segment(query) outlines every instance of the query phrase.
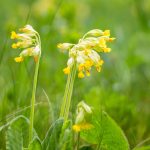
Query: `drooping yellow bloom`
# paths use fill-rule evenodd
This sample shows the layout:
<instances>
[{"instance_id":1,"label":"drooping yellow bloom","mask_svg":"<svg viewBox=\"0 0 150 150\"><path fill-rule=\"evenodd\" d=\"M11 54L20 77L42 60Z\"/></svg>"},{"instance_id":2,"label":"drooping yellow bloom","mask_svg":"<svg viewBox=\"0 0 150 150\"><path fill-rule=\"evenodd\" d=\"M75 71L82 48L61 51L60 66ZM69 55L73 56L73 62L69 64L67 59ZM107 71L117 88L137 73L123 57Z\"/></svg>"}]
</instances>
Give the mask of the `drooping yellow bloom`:
<instances>
[{"instance_id":1,"label":"drooping yellow bloom","mask_svg":"<svg viewBox=\"0 0 150 150\"><path fill-rule=\"evenodd\" d=\"M110 30L105 30L103 34L105 36L110 36Z\"/></svg>"},{"instance_id":2,"label":"drooping yellow bloom","mask_svg":"<svg viewBox=\"0 0 150 150\"><path fill-rule=\"evenodd\" d=\"M65 74L69 74L70 72L70 67L67 67L63 69L63 71Z\"/></svg>"},{"instance_id":3,"label":"drooping yellow bloom","mask_svg":"<svg viewBox=\"0 0 150 150\"><path fill-rule=\"evenodd\" d=\"M17 39L18 37L19 36L15 33L17 32L12 31L11 34L11 39Z\"/></svg>"},{"instance_id":4,"label":"drooping yellow bloom","mask_svg":"<svg viewBox=\"0 0 150 150\"><path fill-rule=\"evenodd\" d=\"M92 115L92 111L90 106L89 106L83 101L81 101L78 105L77 107L76 116L75 124L72 126L74 127L72 127L75 132L79 132L85 130L89 130L94 127L91 123L88 122L87 117L88 115Z\"/></svg>"},{"instance_id":5,"label":"drooping yellow bloom","mask_svg":"<svg viewBox=\"0 0 150 150\"><path fill-rule=\"evenodd\" d=\"M11 39L15 39L19 41L17 43L12 43L12 48L15 49L20 48L18 49L23 49L18 58L17 56L15 59L16 62L22 62L24 59L24 57L31 56L33 56L36 63L37 61L37 60L41 53L41 45L40 38L39 34L35 31L31 25L26 25L23 29L22 27L19 31L22 33L17 33L13 31L11 33Z\"/></svg>"},{"instance_id":6,"label":"drooping yellow bloom","mask_svg":"<svg viewBox=\"0 0 150 150\"><path fill-rule=\"evenodd\" d=\"M16 57L14 58L16 62L22 62L23 61L23 57L19 56L20 57Z\"/></svg>"},{"instance_id":7,"label":"drooping yellow bloom","mask_svg":"<svg viewBox=\"0 0 150 150\"><path fill-rule=\"evenodd\" d=\"M78 74L78 78L84 78L85 75L84 74L81 70Z\"/></svg>"},{"instance_id":8,"label":"drooping yellow bloom","mask_svg":"<svg viewBox=\"0 0 150 150\"><path fill-rule=\"evenodd\" d=\"M74 65L72 64L76 64L78 72L78 76L79 78L83 78L86 76L90 76L90 74L92 67L95 67L98 72L102 71L101 70L101 68L104 62L101 58L98 52L109 53L111 50L111 48L107 47L107 42L111 42L116 39L115 38L111 38L110 35L110 30L106 30L104 31L97 29L95 29L88 32L81 38L77 44L66 43L62 43L58 44L58 48L62 49L63 50L69 50L69 58L67 63L67 67L63 70L65 74L69 74L70 72L71 71L67 68L70 68Z\"/></svg>"}]
</instances>

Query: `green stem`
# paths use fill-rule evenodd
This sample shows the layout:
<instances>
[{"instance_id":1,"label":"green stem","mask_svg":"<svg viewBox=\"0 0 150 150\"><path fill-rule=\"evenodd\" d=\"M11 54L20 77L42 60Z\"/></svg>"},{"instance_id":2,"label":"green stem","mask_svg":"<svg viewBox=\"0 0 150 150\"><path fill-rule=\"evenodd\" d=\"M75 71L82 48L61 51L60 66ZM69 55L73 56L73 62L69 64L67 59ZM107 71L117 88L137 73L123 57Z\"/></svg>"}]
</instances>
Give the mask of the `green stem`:
<instances>
[{"instance_id":1,"label":"green stem","mask_svg":"<svg viewBox=\"0 0 150 150\"><path fill-rule=\"evenodd\" d=\"M29 134L29 144L31 142L33 135L33 129L34 115L34 110L35 100L35 96L37 84L38 73L39 67L40 57L40 55L36 64L34 76L33 87L32 93L31 104L30 119Z\"/></svg>"},{"instance_id":2,"label":"green stem","mask_svg":"<svg viewBox=\"0 0 150 150\"><path fill-rule=\"evenodd\" d=\"M81 132L77 133L77 150L79 150L80 142L80 133Z\"/></svg>"},{"instance_id":3,"label":"green stem","mask_svg":"<svg viewBox=\"0 0 150 150\"><path fill-rule=\"evenodd\" d=\"M68 75L67 82L64 95L63 100L62 107L61 105L60 117L63 117L65 112L65 107L68 93L68 90L70 86L71 77L71 73Z\"/></svg>"},{"instance_id":4,"label":"green stem","mask_svg":"<svg viewBox=\"0 0 150 150\"><path fill-rule=\"evenodd\" d=\"M68 76L66 87L65 92L63 99L62 107L61 108L60 117L63 117L65 122L68 118L70 106L72 94L74 82L76 73L76 65L74 65L71 70L71 72Z\"/></svg>"}]
</instances>

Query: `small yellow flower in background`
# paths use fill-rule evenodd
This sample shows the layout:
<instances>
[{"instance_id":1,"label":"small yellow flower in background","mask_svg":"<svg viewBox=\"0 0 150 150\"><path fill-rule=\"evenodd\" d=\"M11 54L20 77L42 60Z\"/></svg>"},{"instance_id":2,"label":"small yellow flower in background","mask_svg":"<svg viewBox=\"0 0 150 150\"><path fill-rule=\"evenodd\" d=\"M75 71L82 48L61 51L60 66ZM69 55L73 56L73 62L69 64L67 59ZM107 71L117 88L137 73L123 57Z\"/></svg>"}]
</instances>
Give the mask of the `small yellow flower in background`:
<instances>
[{"instance_id":1,"label":"small yellow flower in background","mask_svg":"<svg viewBox=\"0 0 150 150\"><path fill-rule=\"evenodd\" d=\"M75 124L72 126L74 127L72 127L75 132L79 132L83 130L89 130L94 127L91 123L88 122L88 119L89 115L92 115L92 111L91 107L87 105L84 101L81 101L78 105L77 107L76 116Z\"/></svg>"},{"instance_id":2,"label":"small yellow flower in background","mask_svg":"<svg viewBox=\"0 0 150 150\"><path fill-rule=\"evenodd\" d=\"M115 38L111 38L110 35L110 30L106 30L104 31L97 29L95 29L88 32L84 35L82 39L81 38L77 44L66 43L62 43L58 44L58 48L59 48L64 51L64 50L68 50L69 52L69 58L67 63L67 67L63 70L65 74L69 74L70 72L70 68L75 64L76 64L78 72L78 78L83 78L86 76L90 76L90 72L92 68L94 66L99 73L101 70L101 68L104 62L101 58L98 52L107 53L111 52L111 48L107 47L107 42L111 42L116 39Z\"/></svg>"},{"instance_id":3,"label":"small yellow flower in background","mask_svg":"<svg viewBox=\"0 0 150 150\"><path fill-rule=\"evenodd\" d=\"M41 44L40 37L38 33L38 32L35 31L31 25L27 25L23 28L19 29L20 33L17 33L14 31L11 32L11 39L16 40L18 40L18 42L12 44L12 48L15 49L20 48L18 49L22 49L22 51L19 56L13 59L17 62L22 62L24 59L24 57L31 56L33 56L35 61L37 62L38 58L41 54Z\"/></svg>"},{"instance_id":4,"label":"small yellow flower in background","mask_svg":"<svg viewBox=\"0 0 150 150\"><path fill-rule=\"evenodd\" d=\"M79 132L83 130L89 130L94 127L92 124L88 123L81 123L83 124L73 125L73 127L72 127L75 132Z\"/></svg>"}]
</instances>

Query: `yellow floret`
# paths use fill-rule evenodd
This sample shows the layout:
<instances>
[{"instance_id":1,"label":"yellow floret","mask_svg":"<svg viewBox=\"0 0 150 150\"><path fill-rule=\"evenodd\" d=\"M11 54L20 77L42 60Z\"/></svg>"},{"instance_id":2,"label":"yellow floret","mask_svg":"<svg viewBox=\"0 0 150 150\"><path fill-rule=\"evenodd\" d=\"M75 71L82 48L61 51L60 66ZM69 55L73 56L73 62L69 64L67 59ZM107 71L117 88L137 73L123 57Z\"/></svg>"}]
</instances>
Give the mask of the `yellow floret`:
<instances>
[{"instance_id":1,"label":"yellow floret","mask_svg":"<svg viewBox=\"0 0 150 150\"><path fill-rule=\"evenodd\" d=\"M79 72L84 70L84 64L79 64L78 69Z\"/></svg>"},{"instance_id":2,"label":"yellow floret","mask_svg":"<svg viewBox=\"0 0 150 150\"><path fill-rule=\"evenodd\" d=\"M110 30L105 30L103 33L104 36L110 36Z\"/></svg>"},{"instance_id":3,"label":"yellow floret","mask_svg":"<svg viewBox=\"0 0 150 150\"><path fill-rule=\"evenodd\" d=\"M17 47L17 44L15 43L13 43L11 47L14 49L18 48Z\"/></svg>"},{"instance_id":4,"label":"yellow floret","mask_svg":"<svg viewBox=\"0 0 150 150\"><path fill-rule=\"evenodd\" d=\"M99 46L102 47L106 47L106 42L104 38L101 38L99 41Z\"/></svg>"},{"instance_id":5,"label":"yellow floret","mask_svg":"<svg viewBox=\"0 0 150 150\"><path fill-rule=\"evenodd\" d=\"M90 76L90 71L88 70L86 70L86 76Z\"/></svg>"},{"instance_id":6,"label":"yellow floret","mask_svg":"<svg viewBox=\"0 0 150 150\"><path fill-rule=\"evenodd\" d=\"M17 32L12 31L11 34L11 39L17 39L18 37L19 36L15 33Z\"/></svg>"},{"instance_id":7,"label":"yellow floret","mask_svg":"<svg viewBox=\"0 0 150 150\"><path fill-rule=\"evenodd\" d=\"M81 129L79 125L73 125L73 130L76 132L80 132Z\"/></svg>"},{"instance_id":8,"label":"yellow floret","mask_svg":"<svg viewBox=\"0 0 150 150\"><path fill-rule=\"evenodd\" d=\"M96 66L96 70L99 72L101 72L101 67L100 66Z\"/></svg>"},{"instance_id":9,"label":"yellow floret","mask_svg":"<svg viewBox=\"0 0 150 150\"><path fill-rule=\"evenodd\" d=\"M87 60L84 65L85 65L86 68L90 68L93 64L94 63L90 60Z\"/></svg>"},{"instance_id":10,"label":"yellow floret","mask_svg":"<svg viewBox=\"0 0 150 150\"><path fill-rule=\"evenodd\" d=\"M109 53L111 50L111 48L103 48L103 50L105 53Z\"/></svg>"},{"instance_id":11,"label":"yellow floret","mask_svg":"<svg viewBox=\"0 0 150 150\"><path fill-rule=\"evenodd\" d=\"M100 61L99 59L99 64L100 66L103 65L104 61L101 59Z\"/></svg>"},{"instance_id":12,"label":"yellow floret","mask_svg":"<svg viewBox=\"0 0 150 150\"><path fill-rule=\"evenodd\" d=\"M84 78L85 75L84 74L81 70L78 74L78 78Z\"/></svg>"},{"instance_id":13,"label":"yellow floret","mask_svg":"<svg viewBox=\"0 0 150 150\"><path fill-rule=\"evenodd\" d=\"M108 41L111 42L115 40L117 38L109 38Z\"/></svg>"},{"instance_id":14,"label":"yellow floret","mask_svg":"<svg viewBox=\"0 0 150 150\"><path fill-rule=\"evenodd\" d=\"M70 67L67 67L63 69L64 74L69 74L70 72Z\"/></svg>"},{"instance_id":15,"label":"yellow floret","mask_svg":"<svg viewBox=\"0 0 150 150\"><path fill-rule=\"evenodd\" d=\"M23 61L23 57L19 56L20 57L15 57L15 61L18 62L22 62Z\"/></svg>"},{"instance_id":16,"label":"yellow floret","mask_svg":"<svg viewBox=\"0 0 150 150\"><path fill-rule=\"evenodd\" d=\"M83 130L89 130L94 127L92 124L88 123L83 123L79 124L73 125L73 129L75 132L79 132Z\"/></svg>"}]
</instances>

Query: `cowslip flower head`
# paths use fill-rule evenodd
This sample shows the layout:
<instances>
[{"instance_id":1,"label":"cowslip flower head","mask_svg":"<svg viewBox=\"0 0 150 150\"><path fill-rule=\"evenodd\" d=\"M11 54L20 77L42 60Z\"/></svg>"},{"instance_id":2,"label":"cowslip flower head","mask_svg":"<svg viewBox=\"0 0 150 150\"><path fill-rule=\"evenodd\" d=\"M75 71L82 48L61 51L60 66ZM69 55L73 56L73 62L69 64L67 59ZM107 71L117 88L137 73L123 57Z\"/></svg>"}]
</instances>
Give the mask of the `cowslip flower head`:
<instances>
[{"instance_id":1,"label":"cowslip flower head","mask_svg":"<svg viewBox=\"0 0 150 150\"><path fill-rule=\"evenodd\" d=\"M107 47L107 42L111 42L116 39L115 38L111 38L110 35L110 30L106 30L104 31L97 29L95 29L88 32L81 38L77 44L66 43L62 43L58 44L58 48L59 48L64 51L64 50L68 50L69 52L69 58L67 63L67 67L63 69L64 73L66 74L70 74L71 67L75 64L77 64L78 76L79 78L83 78L86 76L90 76L91 68L94 66L99 73L101 70L101 68L104 62L101 58L99 54L99 52L102 53L109 53L111 50L111 48Z\"/></svg>"},{"instance_id":2,"label":"cowslip flower head","mask_svg":"<svg viewBox=\"0 0 150 150\"><path fill-rule=\"evenodd\" d=\"M18 49L22 49L22 51L19 56L14 58L15 61L17 62L21 62L23 61L25 57L29 56L33 56L33 57L35 61L36 62L37 62L39 57L40 57L41 53L41 44L40 37L37 31L33 29L34 28L30 25L26 25L25 27L19 29L20 33L17 33L14 31L11 32L11 39L15 40L19 40L17 42L12 44L12 48L15 49L20 48Z\"/></svg>"},{"instance_id":3,"label":"cowslip flower head","mask_svg":"<svg viewBox=\"0 0 150 150\"><path fill-rule=\"evenodd\" d=\"M92 115L92 111L91 107L87 105L84 101L82 101L78 104L76 112L76 118L74 126L73 124L73 129L75 132L79 132L83 130L88 130L94 127L93 126L91 123L89 123L88 119L89 115Z\"/></svg>"}]
</instances>

